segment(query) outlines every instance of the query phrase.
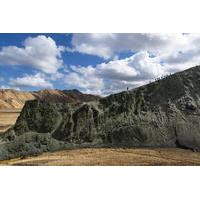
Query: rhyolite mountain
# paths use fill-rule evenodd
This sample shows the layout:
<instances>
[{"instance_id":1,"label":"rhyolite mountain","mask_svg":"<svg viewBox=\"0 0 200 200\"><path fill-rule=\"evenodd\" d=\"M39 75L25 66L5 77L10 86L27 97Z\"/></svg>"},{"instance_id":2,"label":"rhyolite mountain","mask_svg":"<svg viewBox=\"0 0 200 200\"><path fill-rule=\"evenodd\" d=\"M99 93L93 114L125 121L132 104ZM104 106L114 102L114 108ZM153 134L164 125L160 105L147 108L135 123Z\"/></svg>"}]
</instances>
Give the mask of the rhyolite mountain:
<instances>
[{"instance_id":1,"label":"rhyolite mountain","mask_svg":"<svg viewBox=\"0 0 200 200\"><path fill-rule=\"evenodd\" d=\"M37 91L32 91L34 92L29 91L25 92L26 91L19 91L11 89L0 89L0 110L21 110L23 107L26 101L35 99L45 101L56 102L75 103L86 102L94 100L98 100L100 97L93 95L88 94L84 94L77 90L60 90L48 89Z\"/></svg>"},{"instance_id":2,"label":"rhyolite mountain","mask_svg":"<svg viewBox=\"0 0 200 200\"><path fill-rule=\"evenodd\" d=\"M100 146L129 147L172 147L187 148L195 150L200 150L200 65L169 76L138 88L105 97L98 100L79 104L50 101L37 100L27 101L14 127L9 130L1 136L0 155L1 159L37 154L47 151L52 151L66 148L87 146L96 147Z\"/></svg>"}]
</instances>

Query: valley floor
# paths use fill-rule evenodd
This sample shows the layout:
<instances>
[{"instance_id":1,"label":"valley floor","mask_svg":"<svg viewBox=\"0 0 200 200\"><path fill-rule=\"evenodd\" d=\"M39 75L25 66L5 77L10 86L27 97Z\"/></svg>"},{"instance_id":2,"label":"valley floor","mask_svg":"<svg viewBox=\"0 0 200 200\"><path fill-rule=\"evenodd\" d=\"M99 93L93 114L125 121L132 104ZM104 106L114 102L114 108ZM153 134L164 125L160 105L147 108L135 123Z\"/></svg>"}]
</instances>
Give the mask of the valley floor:
<instances>
[{"instance_id":1,"label":"valley floor","mask_svg":"<svg viewBox=\"0 0 200 200\"><path fill-rule=\"evenodd\" d=\"M194 152L190 150L178 149L161 148L157 149L138 149L140 148L133 149L111 148L87 148L83 149L66 150L57 152L49 153L45 153L41 155L33 157L22 158L12 159L13 160L0 161L0 165L37 165L41 166L45 165L56 166L135 166L140 166L171 165L177 165L181 166L194 165L200 165L200 153Z\"/></svg>"}]
</instances>

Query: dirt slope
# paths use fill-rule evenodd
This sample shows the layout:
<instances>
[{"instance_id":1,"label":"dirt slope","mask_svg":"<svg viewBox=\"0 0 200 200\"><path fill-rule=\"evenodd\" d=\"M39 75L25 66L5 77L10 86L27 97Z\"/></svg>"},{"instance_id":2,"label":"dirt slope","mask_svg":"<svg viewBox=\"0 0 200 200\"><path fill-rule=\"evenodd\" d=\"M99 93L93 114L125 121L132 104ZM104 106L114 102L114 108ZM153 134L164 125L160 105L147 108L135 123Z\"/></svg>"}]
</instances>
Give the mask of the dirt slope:
<instances>
[{"instance_id":1,"label":"dirt slope","mask_svg":"<svg viewBox=\"0 0 200 200\"><path fill-rule=\"evenodd\" d=\"M36 99L49 102L62 102L69 103L86 102L95 100L99 99L99 97L94 95L80 93L78 90L47 90L43 90L32 92L27 92L19 91L8 89L0 89L0 110L4 110L13 109L21 110L23 107L26 101Z\"/></svg>"},{"instance_id":2,"label":"dirt slope","mask_svg":"<svg viewBox=\"0 0 200 200\"><path fill-rule=\"evenodd\" d=\"M34 95L32 93L28 92L23 92L14 90L6 89L0 89L0 110L9 109L22 109L22 108L27 100L31 100L35 99Z\"/></svg>"}]
</instances>

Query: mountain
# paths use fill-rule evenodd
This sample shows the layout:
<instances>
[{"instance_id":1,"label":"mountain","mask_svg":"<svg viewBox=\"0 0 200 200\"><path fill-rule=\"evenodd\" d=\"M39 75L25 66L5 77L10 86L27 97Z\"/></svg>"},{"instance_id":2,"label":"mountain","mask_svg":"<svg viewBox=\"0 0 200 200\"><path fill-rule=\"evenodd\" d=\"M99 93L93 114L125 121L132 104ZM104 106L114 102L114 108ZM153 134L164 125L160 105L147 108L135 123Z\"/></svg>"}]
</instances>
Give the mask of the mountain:
<instances>
[{"instance_id":1,"label":"mountain","mask_svg":"<svg viewBox=\"0 0 200 200\"><path fill-rule=\"evenodd\" d=\"M23 107L26 101L36 99L44 101L59 102L75 103L86 102L94 100L98 100L99 98L100 97L88 94L84 94L80 92L77 90L42 90L34 92L28 92L18 91L10 89L0 89L0 110L13 109L21 110Z\"/></svg>"},{"instance_id":2,"label":"mountain","mask_svg":"<svg viewBox=\"0 0 200 200\"><path fill-rule=\"evenodd\" d=\"M200 150L200 65L169 76L133 90L126 91L93 101L87 103L75 104L71 104L60 102L35 100L27 101L14 127L9 130L1 136L0 155L1 159L37 154L47 151L54 151L59 149L79 147L87 146L92 147L104 146L127 147L170 147L187 148L195 150Z\"/></svg>"},{"instance_id":3,"label":"mountain","mask_svg":"<svg viewBox=\"0 0 200 200\"><path fill-rule=\"evenodd\" d=\"M97 100L101 97L89 94L84 94L79 91L74 89L75 90L49 90L45 89L47 90L43 90L36 92L31 93L34 95L36 99L43 101L50 102L48 101L52 102L73 103L78 103L92 101Z\"/></svg>"},{"instance_id":4,"label":"mountain","mask_svg":"<svg viewBox=\"0 0 200 200\"><path fill-rule=\"evenodd\" d=\"M35 98L31 92L23 92L10 89L0 89L0 110L5 109L22 109L22 108L27 100L31 100L35 99Z\"/></svg>"}]
</instances>

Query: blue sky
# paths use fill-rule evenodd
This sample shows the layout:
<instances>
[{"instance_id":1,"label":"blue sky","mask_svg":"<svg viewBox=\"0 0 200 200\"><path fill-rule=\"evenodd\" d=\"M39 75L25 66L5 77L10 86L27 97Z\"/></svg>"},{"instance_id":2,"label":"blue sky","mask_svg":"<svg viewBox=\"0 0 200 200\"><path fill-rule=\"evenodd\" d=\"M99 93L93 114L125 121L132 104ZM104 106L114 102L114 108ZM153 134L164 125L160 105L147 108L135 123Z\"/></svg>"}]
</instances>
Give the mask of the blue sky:
<instances>
[{"instance_id":1,"label":"blue sky","mask_svg":"<svg viewBox=\"0 0 200 200\"><path fill-rule=\"evenodd\" d=\"M23 47L23 42L26 38L31 37L36 37L39 35L43 35L47 37L51 37L56 43L58 45L67 46L71 47L71 40L72 34L52 34L54 33L46 34L39 33L35 34L30 34L26 33L24 34L0 34L0 48L4 47L5 46L12 46ZM91 64L95 65L102 62L104 60L103 59L97 56L89 55L76 52L66 52L62 54L62 57L63 61L66 66L73 65L82 65L86 66ZM20 65L22 66L18 67L2 64L0 62L0 77L5 80L1 81L1 85L7 85L7 82L8 84L10 78L15 78L19 77L24 74L34 74L35 70L34 68L29 68L25 65ZM54 87L60 89L64 89L67 87L61 83L63 82L58 81L54 83ZM28 86L21 89L30 90L38 90L42 88L40 87L32 87ZM61 71L63 70L62 68Z\"/></svg>"},{"instance_id":2,"label":"blue sky","mask_svg":"<svg viewBox=\"0 0 200 200\"><path fill-rule=\"evenodd\" d=\"M147 83L158 77L186 69L195 65L200 64L200 34L183 34L179 33L175 34L139 34L141 33L118 34L104 33L106 34L89 33L71 34L67 33L59 34L47 33L27 34L0 34L0 88L11 88L21 90L62 89L78 89L83 92L104 95L121 91L127 89L125 87L134 88Z\"/></svg>"}]
</instances>

